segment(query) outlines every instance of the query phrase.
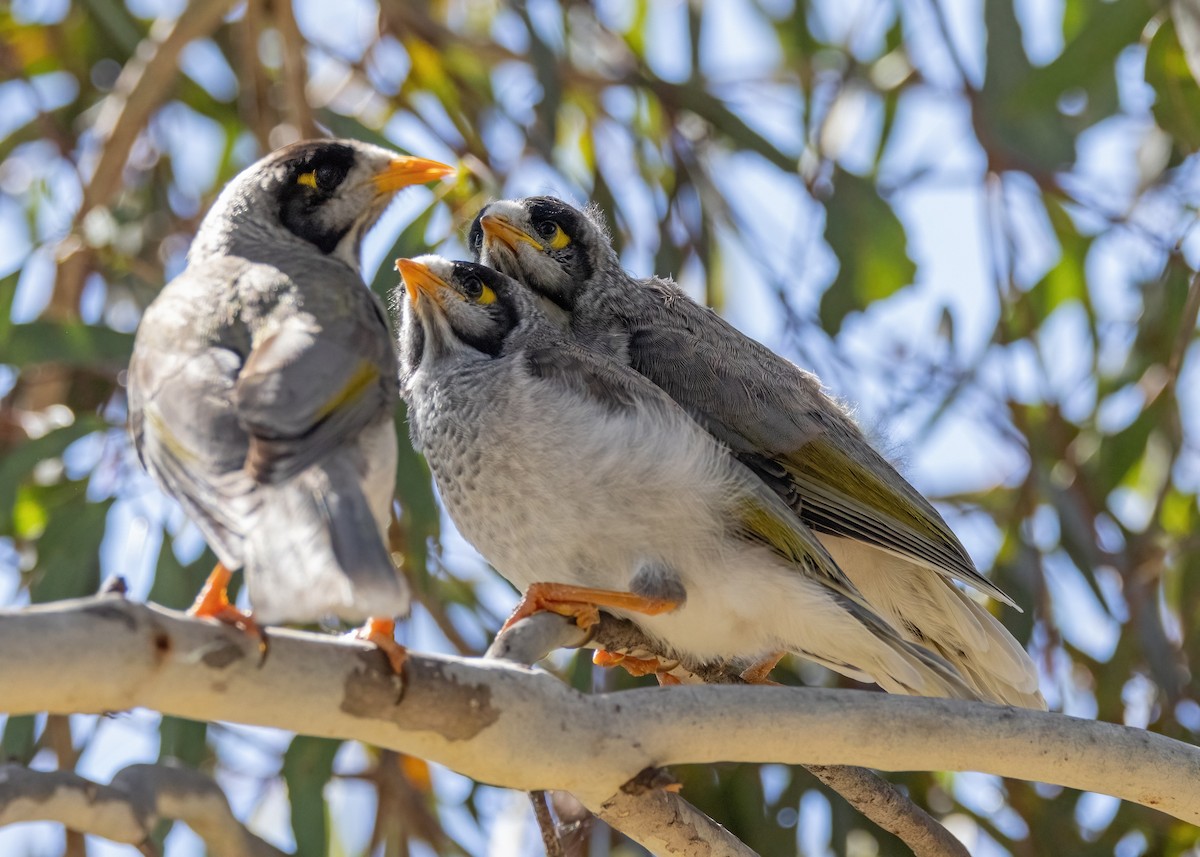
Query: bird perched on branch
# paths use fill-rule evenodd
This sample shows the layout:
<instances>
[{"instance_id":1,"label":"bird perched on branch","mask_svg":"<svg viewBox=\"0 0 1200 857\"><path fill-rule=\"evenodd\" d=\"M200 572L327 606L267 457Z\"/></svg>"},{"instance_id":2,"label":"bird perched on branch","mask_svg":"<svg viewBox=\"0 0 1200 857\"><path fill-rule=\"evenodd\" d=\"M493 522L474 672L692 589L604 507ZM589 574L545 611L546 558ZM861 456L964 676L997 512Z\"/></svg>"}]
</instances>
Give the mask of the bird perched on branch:
<instances>
[{"instance_id":1,"label":"bird perched on branch","mask_svg":"<svg viewBox=\"0 0 1200 857\"><path fill-rule=\"evenodd\" d=\"M478 260L515 278L532 289L577 342L629 366L661 388L777 492L802 522L811 528L870 605L907 639L932 649L956 667L981 697L1018 706L1044 707L1034 666L1025 651L995 618L950 581L961 581L1012 606L1016 603L978 572L968 553L935 508L873 448L843 408L823 391L818 379L738 331L717 314L693 301L669 279L637 279L623 270L600 219L550 196L490 203L477 215L468 240Z\"/></svg>"},{"instance_id":2,"label":"bird perched on branch","mask_svg":"<svg viewBox=\"0 0 1200 857\"><path fill-rule=\"evenodd\" d=\"M849 675L901 693L972 698L976 695L943 659L904 639L872 611L819 542L774 492L653 384L626 366L573 343L542 313L533 294L510 278L484 266L427 256L397 262L403 277L400 341L402 394L408 403L411 436L435 475L444 504L461 531L525 596L509 623L543 608L575 617L583 628L595 623L600 609L634 621L664 655L695 663L733 660L755 677L787 650Z\"/></svg>"},{"instance_id":3,"label":"bird perched on branch","mask_svg":"<svg viewBox=\"0 0 1200 857\"><path fill-rule=\"evenodd\" d=\"M279 149L246 169L228 184L204 219L189 252L185 270L164 288L142 317L128 374L130 428L141 461L158 484L181 504L221 560L191 612L229 622L261 636L256 623L309 622L331 615L350 622L382 616L365 631L400 664L390 619L408 612L409 594L386 548L397 455L392 413L398 401L394 349L385 314L359 273L360 242L399 189L452 174L451 167L350 140L309 140ZM230 606L225 591L231 572L244 567L253 617Z\"/></svg>"}]
</instances>

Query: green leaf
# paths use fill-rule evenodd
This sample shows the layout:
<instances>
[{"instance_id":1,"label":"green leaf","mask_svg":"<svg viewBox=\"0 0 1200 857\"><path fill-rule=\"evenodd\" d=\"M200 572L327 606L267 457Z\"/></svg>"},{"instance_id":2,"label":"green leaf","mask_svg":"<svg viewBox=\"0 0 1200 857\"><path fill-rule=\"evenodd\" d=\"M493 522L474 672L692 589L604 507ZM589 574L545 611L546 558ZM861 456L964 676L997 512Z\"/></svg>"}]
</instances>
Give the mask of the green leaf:
<instances>
[{"instance_id":1,"label":"green leaf","mask_svg":"<svg viewBox=\"0 0 1200 857\"><path fill-rule=\"evenodd\" d=\"M1200 87L1190 71L1187 58L1177 36L1174 23L1167 19L1158 29L1151 41L1146 56L1146 81L1154 89L1156 96L1152 111L1158 125L1174 138L1174 144L1185 155L1200 149Z\"/></svg>"},{"instance_id":2,"label":"green leaf","mask_svg":"<svg viewBox=\"0 0 1200 857\"><path fill-rule=\"evenodd\" d=\"M291 812L291 824L297 847L296 857L324 857L328 852L328 830L323 789L332 776L333 760L342 743L336 740L297 735L285 753L282 773L287 786Z\"/></svg>"},{"instance_id":3,"label":"green leaf","mask_svg":"<svg viewBox=\"0 0 1200 857\"><path fill-rule=\"evenodd\" d=\"M1200 83L1200 7L1192 0L1171 0L1170 8L1179 41L1183 49L1193 78Z\"/></svg>"},{"instance_id":4,"label":"green leaf","mask_svg":"<svg viewBox=\"0 0 1200 857\"><path fill-rule=\"evenodd\" d=\"M28 323L11 325L0 342L0 363L22 366L48 362L68 363L82 365L113 364L119 366L127 364L133 348L133 335L116 331L106 327L92 326L77 322L63 323L40 320Z\"/></svg>"},{"instance_id":5,"label":"green leaf","mask_svg":"<svg viewBox=\"0 0 1200 857\"><path fill-rule=\"evenodd\" d=\"M1114 0L1114 2L1093 3L1078 32L1065 44L1062 52L1054 61L1043 67L1031 70L1012 91L1009 100L1012 108L1051 113L1057 111L1057 104L1063 94L1074 89L1087 92L1089 116L1097 118L1111 114L1116 108L1115 62L1119 54L1130 45L1138 43L1142 32L1161 4L1152 0Z\"/></svg>"},{"instance_id":6,"label":"green leaf","mask_svg":"<svg viewBox=\"0 0 1200 857\"><path fill-rule=\"evenodd\" d=\"M1050 103L1027 104L1026 88L1033 74L1033 69L1025 53L1014 7L1008 0L986 0L985 19L987 31L987 66L984 84L975 100L974 115L977 133L995 168L1028 170L1041 173L1056 170L1068 164L1074 157L1074 136L1065 123L1056 106L1060 91L1054 91Z\"/></svg>"},{"instance_id":7,"label":"green leaf","mask_svg":"<svg viewBox=\"0 0 1200 857\"><path fill-rule=\"evenodd\" d=\"M159 761L173 760L183 763L189 767L199 769L208 759L210 755L206 740L208 726L206 722L171 716L163 716L159 728L160 742Z\"/></svg>"},{"instance_id":8,"label":"green leaf","mask_svg":"<svg viewBox=\"0 0 1200 857\"><path fill-rule=\"evenodd\" d=\"M97 417L85 414L78 416L75 422L36 439L28 441L5 453L5 457L0 460L0 533L18 534L14 514L19 488L40 461L60 457L70 444L93 432L109 428L108 424Z\"/></svg>"},{"instance_id":9,"label":"green leaf","mask_svg":"<svg viewBox=\"0 0 1200 857\"><path fill-rule=\"evenodd\" d=\"M1092 314L1090 304L1085 264L1092 239L1078 233L1073 222L1061 203L1046 196L1044 202L1047 214L1060 245L1060 259L1042 279L1030 289L1029 295L1039 321L1044 320L1059 306L1070 301L1079 301L1088 308L1089 318Z\"/></svg>"},{"instance_id":10,"label":"green leaf","mask_svg":"<svg viewBox=\"0 0 1200 857\"><path fill-rule=\"evenodd\" d=\"M36 753L35 715L15 715L7 718L0 743L0 763L9 762L28 764Z\"/></svg>"},{"instance_id":11,"label":"green leaf","mask_svg":"<svg viewBox=\"0 0 1200 857\"><path fill-rule=\"evenodd\" d=\"M11 310L21 271L19 269L0 279L0 343L7 341L13 326L11 319ZM1 149L0 156L8 156Z\"/></svg>"},{"instance_id":12,"label":"green leaf","mask_svg":"<svg viewBox=\"0 0 1200 857\"><path fill-rule=\"evenodd\" d=\"M396 495L400 502L402 523L405 540L405 570L410 580L421 586L428 573L428 542L438 536L440 529L440 515L432 488L431 475L423 457L412 448L407 429L405 408L401 404L395 416L399 451L396 479Z\"/></svg>"},{"instance_id":13,"label":"green leaf","mask_svg":"<svg viewBox=\"0 0 1200 857\"><path fill-rule=\"evenodd\" d=\"M833 284L822 297L819 313L823 327L831 334L836 334L848 313L866 309L873 302L890 296L913 281L917 268L908 254L904 227L889 205L881 198L872 182L839 170L834 181L835 192L826 203L825 238L840 263L839 272Z\"/></svg>"},{"instance_id":14,"label":"green leaf","mask_svg":"<svg viewBox=\"0 0 1200 857\"><path fill-rule=\"evenodd\" d=\"M37 541L37 560L29 589L32 602L41 603L94 594L100 583L100 546L104 536L111 499L93 503L86 500L85 481L64 483L48 488L36 487L32 490L44 495L44 504L51 507L51 515L45 531Z\"/></svg>"},{"instance_id":15,"label":"green leaf","mask_svg":"<svg viewBox=\"0 0 1200 857\"><path fill-rule=\"evenodd\" d=\"M142 39L142 35L125 5L115 0L85 0L84 4L92 14L89 16L90 20L98 23L105 29L125 52L135 53Z\"/></svg>"},{"instance_id":16,"label":"green leaf","mask_svg":"<svg viewBox=\"0 0 1200 857\"><path fill-rule=\"evenodd\" d=\"M1160 397L1143 410L1130 425L1112 435L1103 436L1097 453L1089 463L1095 466L1094 478L1104 497L1125 480L1134 466L1140 462L1146 453L1151 436L1162 424L1166 412L1165 397Z\"/></svg>"},{"instance_id":17,"label":"green leaf","mask_svg":"<svg viewBox=\"0 0 1200 857\"><path fill-rule=\"evenodd\" d=\"M44 531L49 519L49 513L36 491L32 490L27 486L18 489L12 517L12 526L14 535L21 539L28 540L38 538Z\"/></svg>"}]
</instances>

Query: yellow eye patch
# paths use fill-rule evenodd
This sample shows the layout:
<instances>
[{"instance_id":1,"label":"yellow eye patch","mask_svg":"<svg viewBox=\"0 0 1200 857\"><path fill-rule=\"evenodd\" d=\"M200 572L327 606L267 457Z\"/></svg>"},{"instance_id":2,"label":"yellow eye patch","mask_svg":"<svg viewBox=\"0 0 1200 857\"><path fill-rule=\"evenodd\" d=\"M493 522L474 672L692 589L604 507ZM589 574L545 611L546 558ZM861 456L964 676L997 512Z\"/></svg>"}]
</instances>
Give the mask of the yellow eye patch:
<instances>
[{"instance_id":1,"label":"yellow eye patch","mask_svg":"<svg viewBox=\"0 0 1200 857\"><path fill-rule=\"evenodd\" d=\"M315 189L317 187L316 170L301 174L297 179L297 184L305 185Z\"/></svg>"},{"instance_id":2,"label":"yellow eye patch","mask_svg":"<svg viewBox=\"0 0 1200 857\"><path fill-rule=\"evenodd\" d=\"M552 250L559 250L564 248L570 244L571 240L562 229L559 225L555 224L555 232L548 245Z\"/></svg>"},{"instance_id":3,"label":"yellow eye patch","mask_svg":"<svg viewBox=\"0 0 1200 857\"><path fill-rule=\"evenodd\" d=\"M482 290L475 302L481 305L489 305L495 302L497 298L496 293L489 287L483 284Z\"/></svg>"}]
</instances>

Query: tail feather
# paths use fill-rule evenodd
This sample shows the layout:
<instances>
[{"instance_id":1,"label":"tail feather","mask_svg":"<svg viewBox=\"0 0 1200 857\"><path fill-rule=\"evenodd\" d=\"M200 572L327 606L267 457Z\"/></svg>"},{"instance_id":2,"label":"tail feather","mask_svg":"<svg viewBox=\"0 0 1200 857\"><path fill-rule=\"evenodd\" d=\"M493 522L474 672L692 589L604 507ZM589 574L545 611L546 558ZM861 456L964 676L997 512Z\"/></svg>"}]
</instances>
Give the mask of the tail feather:
<instances>
[{"instance_id":1,"label":"tail feather","mask_svg":"<svg viewBox=\"0 0 1200 857\"><path fill-rule=\"evenodd\" d=\"M1037 672L1028 654L996 618L957 587L934 572L916 564L861 543L833 538L824 540L832 555L858 588L868 604L906 640L935 653L956 671L979 699L1044 710L1046 704L1038 689Z\"/></svg>"},{"instance_id":2,"label":"tail feather","mask_svg":"<svg viewBox=\"0 0 1200 857\"><path fill-rule=\"evenodd\" d=\"M863 606L844 598L843 605L875 638L883 646L876 646L871 665L860 664L882 688L892 693L974 700L981 696L953 665L927 648L904 639L884 620Z\"/></svg>"},{"instance_id":3,"label":"tail feather","mask_svg":"<svg viewBox=\"0 0 1200 857\"><path fill-rule=\"evenodd\" d=\"M280 485L260 486L261 504L253 530L248 535L246 545L246 570L251 602L258 617L264 623L313 621L327 615L351 622L359 622L371 616L394 616L407 614L410 593L391 560L377 516L373 515L352 461L345 455L333 456Z\"/></svg>"}]
</instances>

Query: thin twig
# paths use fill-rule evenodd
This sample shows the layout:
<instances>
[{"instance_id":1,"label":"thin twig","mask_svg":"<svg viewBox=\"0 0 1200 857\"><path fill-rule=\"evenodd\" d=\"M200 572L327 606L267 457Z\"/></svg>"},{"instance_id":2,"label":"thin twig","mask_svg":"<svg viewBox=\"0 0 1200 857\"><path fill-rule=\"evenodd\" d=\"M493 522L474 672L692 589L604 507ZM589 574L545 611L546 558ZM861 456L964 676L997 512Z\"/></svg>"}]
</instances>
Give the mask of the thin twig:
<instances>
[{"instance_id":1,"label":"thin twig","mask_svg":"<svg viewBox=\"0 0 1200 857\"><path fill-rule=\"evenodd\" d=\"M550 811L547 800L547 792L543 790L535 790L527 793L530 799L546 853L546 857L564 857L564 852L561 840L557 831L557 826Z\"/></svg>"},{"instance_id":2,"label":"thin twig","mask_svg":"<svg viewBox=\"0 0 1200 857\"><path fill-rule=\"evenodd\" d=\"M840 765L806 765L806 769L829 788L835 791L853 807L880 827L901 839L916 857L970 857L967 848L944 827L889 783L865 768Z\"/></svg>"},{"instance_id":3,"label":"thin twig","mask_svg":"<svg viewBox=\"0 0 1200 857\"><path fill-rule=\"evenodd\" d=\"M319 135L311 107L307 101L306 92L307 70L305 58L305 42L297 24L290 0L276 0L272 5L276 27L283 41L283 80L287 118L293 125L301 138L311 138Z\"/></svg>"}]
</instances>

